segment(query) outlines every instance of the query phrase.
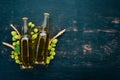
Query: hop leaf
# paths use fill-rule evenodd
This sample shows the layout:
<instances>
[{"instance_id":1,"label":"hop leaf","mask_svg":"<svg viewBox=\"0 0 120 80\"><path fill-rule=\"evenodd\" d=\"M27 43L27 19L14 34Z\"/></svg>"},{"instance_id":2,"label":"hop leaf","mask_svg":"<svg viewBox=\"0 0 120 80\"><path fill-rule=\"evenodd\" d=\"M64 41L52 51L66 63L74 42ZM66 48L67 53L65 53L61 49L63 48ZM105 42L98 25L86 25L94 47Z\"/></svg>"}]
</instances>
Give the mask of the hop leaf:
<instances>
[{"instance_id":1,"label":"hop leaf","mask_svg":"<svg viewBox=\"0 0 120 80\"><path fill-rule=\"evenodd\" d=\"M16 48L14 49L16 53L19 53L20 51L20 46L18 44L14 47Z\"/></svg>"}]
</instances>

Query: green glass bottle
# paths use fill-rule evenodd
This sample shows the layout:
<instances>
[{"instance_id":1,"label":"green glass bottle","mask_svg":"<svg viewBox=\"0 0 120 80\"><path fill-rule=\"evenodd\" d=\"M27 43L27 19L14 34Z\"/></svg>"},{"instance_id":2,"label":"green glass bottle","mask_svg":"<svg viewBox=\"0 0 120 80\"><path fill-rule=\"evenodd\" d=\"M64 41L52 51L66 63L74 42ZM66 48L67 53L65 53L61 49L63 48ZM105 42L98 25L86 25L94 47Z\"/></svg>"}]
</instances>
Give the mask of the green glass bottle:
<instances>
[{"instance_id":1,"label":"green glass bottle","mask_svg":"<svg viewBox=\"0 0 120 80\"><path fill-rule=\"evenodd\" d=\"M28 30L27 22L28 18L27 17L23 17L25 18L22 18L24 23L23 28L23 34L21 39L20 40L20 59L22 63L22 68L32 68L34 63L34 52L33 54L34 50L33 52L33 46L31 37Z\"/></svg>"},{"instance_id":2,"label":"green glass bottle","mask_svg":"<svg viewBox=\"0 0 120 80\"><path fill-rule=\"evenodd\" d=\"M35 55L35 63L38 64L45 64L46 58L48 55L48 51L49 37L48 29L49 25L49 13L44 13L44 20L41 26L40 27L39 33L36 41Z\"/></svg>"}]
</instances>

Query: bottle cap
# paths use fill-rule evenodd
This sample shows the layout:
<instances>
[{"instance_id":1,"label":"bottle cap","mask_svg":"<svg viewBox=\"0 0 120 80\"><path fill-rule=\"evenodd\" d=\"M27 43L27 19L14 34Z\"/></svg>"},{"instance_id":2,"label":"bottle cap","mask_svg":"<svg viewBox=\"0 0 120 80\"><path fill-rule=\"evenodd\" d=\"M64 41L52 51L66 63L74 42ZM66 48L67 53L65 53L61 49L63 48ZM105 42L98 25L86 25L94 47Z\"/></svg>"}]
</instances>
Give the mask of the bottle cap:
<instances>
[{"instance_id":1,"label":"bottle cap","mask_svg":"<svg viewBox=\"0 0 120 80\"><path fill-rule=\"evenodd\" d=\"M26 17L21 18L24 20L28 20L28 18Z\"/></svg>"},{"instance_id":2,"label":"bottle cap","mask_svg":"<svg viewBox=\"0 0 120 80\"><path fill-rule=\"evenodd\" d=\"M44 13L44 16L49 16L51 14L47 13Z\"/></svg>"}]
</instances>

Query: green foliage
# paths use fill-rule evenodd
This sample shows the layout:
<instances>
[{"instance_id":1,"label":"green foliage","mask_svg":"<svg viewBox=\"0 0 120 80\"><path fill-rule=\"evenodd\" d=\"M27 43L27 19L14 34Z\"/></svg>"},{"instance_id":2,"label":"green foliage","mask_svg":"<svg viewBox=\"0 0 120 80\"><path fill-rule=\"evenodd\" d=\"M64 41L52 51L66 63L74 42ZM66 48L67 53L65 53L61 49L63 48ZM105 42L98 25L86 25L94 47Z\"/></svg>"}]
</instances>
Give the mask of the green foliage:
<instances>
[{"instance_id":1,"label":"green foliage","mask_svg":"<svg viewBox=\"0 0 120 80\"><path fill-rule=\"evenodd\" d=\"M14 51L17 53L21 52L20 51L20 45L16 45Z\"/></svg>"}]
</instances>

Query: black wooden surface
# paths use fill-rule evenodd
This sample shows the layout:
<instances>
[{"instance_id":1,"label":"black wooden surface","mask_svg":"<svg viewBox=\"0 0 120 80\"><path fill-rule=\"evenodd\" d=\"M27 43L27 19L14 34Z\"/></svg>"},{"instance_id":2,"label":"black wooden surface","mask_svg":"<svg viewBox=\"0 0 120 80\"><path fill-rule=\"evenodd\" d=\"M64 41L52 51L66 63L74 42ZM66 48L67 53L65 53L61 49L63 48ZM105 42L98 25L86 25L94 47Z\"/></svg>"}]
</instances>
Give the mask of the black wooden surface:
<instances>
[{"instance_id":1,"label":"black wooden surface","mask_svg":"<svg viewBox=\"0 0 120 80\"><path fill-rule=\"evenodd\" d=\"M56 53L55 59L51 62L49 66L44 68L44 67L37 65L31 70L21 70L17 64L10 58L10 55L11 49L5 46L4 46L0 43L0 80L119 80L120 78L120 32L119 34L120 26L120 6L119 8L120 1L118 0L1 0L0 3L0 42L4 41L6 41L12 44L10 32L12 31L12 28L8 24L12 23L16 25L18 30L21 31L22 22L21 18L25 16L29 18L29 21L31 21L38 25L42 23L43 17L43 13L48 11L51 15L50 16L50 29L51 37L55 35L59 30L65 29L68 31L60 37L59 38L59 42L56 49L57 55ZM85 51L84 48L85 45L89 45L89 47L93 50L89 51Z\"/></svg>"}]
</instances>

